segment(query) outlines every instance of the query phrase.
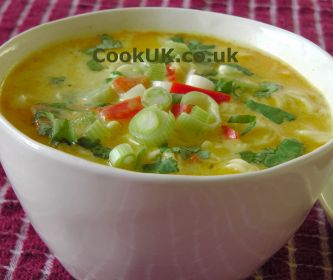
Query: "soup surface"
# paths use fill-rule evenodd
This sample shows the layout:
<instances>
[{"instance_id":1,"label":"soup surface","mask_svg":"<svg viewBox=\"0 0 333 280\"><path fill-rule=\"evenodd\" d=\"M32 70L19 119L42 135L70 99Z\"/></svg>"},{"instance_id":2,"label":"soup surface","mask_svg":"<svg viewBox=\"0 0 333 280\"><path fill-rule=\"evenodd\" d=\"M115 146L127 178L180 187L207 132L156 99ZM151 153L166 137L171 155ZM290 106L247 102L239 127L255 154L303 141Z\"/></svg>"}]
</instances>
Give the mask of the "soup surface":
<instances>
[{"instance_id":1,"label":"soup surface","mask_svg":"<svg viewBox=\"0 0 333 280\"><path fill-rule=\"evenodd\" d=\"M16 127L31 138L65 152L93 161L112 166L141 172L198 175L213 175L250 172L274 166L308 153L332 138L332 118L330 110L323 96L289 66L260 52L213 38L196 35L146 32L142 33L126 32L64 42L38 51L13 68L1 87L1 112ZM141 51L141 57L133 57Z\"/></svg>"}]
</instances>

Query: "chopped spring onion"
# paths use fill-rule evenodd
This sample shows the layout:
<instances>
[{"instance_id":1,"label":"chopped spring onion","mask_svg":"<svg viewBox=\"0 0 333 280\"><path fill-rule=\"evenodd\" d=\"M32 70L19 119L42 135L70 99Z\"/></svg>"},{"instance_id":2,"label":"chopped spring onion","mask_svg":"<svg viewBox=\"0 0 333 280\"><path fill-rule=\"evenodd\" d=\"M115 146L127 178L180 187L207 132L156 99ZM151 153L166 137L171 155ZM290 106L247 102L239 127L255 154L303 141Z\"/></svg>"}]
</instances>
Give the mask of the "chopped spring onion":
<instances>
[{"instance_id":1,"label":"chopped spring onion","mask_svg":"<svg viewBox=\"0 0 333 280\"><path fill-rule=\"evenodd\" d=\"M186 94L182 97L181 104L195 105L199 107L205 111L208 112L209 116L209 122L206 124L208 125L213 129L220 125L221 121L220 113L218 104L210 97L207 95L200 92L194 92L196 91ZM191 113L192 114L193 112L193 108Z\"/></svg>"},{"instance_id":2,"label":"chopped spring onion","mask_svg":"<svg viewBox=\"0 0 333 280\"><path fill-rule=\"evenodd\" d=\"M247 76L252 76L254 73L248 69L239 65L240 64L234 64L230 63L228 64L223 64L219 66L218 71L222 76L228 76L236 74L243 74Z\"/></svg>"},{"instance_id":3,"label":"chopped spring onion","mask_svg":"<svg viewBox=\"0 0 333 280\"><path fill-rule=\"evenodd\" d=\"M199 75L192 74L187 77L186 84L192 86L204 89L210 90L214 90L215 85L214 84L212 81L206 78Z\"/></svg>"},{"instance_id":4,"label":"chopped spring onion","mask_svg":"<svg viewBox=\"0 0 333 280\"><path fill-rule=\"evenodd\" d=\"M53 119L52 124L52 128L51 139L52 143L56 144L61 143L73 144L75 142L76 138L75 132L73 128L72 122L66 119L63 120L59 119Z\"/></svg>"},{"instance_id":5,"label":"chopped spring onion","mask_svg":"<svg viewBox=\"0 0 333 280\"><path fill-rule=\"evenodd\" d=\"M123 143L118 145L111 150L109 157L110 162L113 167L130 169L131 168L135 165L136 161L136 156L131 146L127 143Z\"/></svg>"},{"instance_id":6,"label":"chopped spring onion","mask_svg":"<svg viewBox=\"0 0 333 280\"><path fill-rule=\"evenodd\" d=\"M133 77L142 76L144 73L143 68L139 66L141 65L135 64L124 64L120 66L117 69L118 72L122 73L122 75L129 77Z\"/></svg>"},{"instance_id":7,"label":"chopped spring onion","mask_svg":"<svg viewBox=\"0 0 333 280\"><path fill-rule=\"evenodd\" d=\"M151 88L150 88L144 92L142 100L142 104L146 107L153 106L151 105L156 105L163 110L165 110L169 109L172 103L172 97L170 93L165 89L161 87L153 87Z\"/></svg>"},{"instance_id":8,"label":"chopped spring onion","mask_svg":"<svg viewBox=\"0 0 333 280\"><path fill-rule=\"evenodd\" d=\"M180 104L193 105L193 107L190 113L182 112L178 117L176 121L176 127L181 136L185 138L194 140L200 136L203 136L212 131L216 129L221 123L218 104L214 100L208 96L202 93L198 92L191 92L183 96Z\"/></svg>"},{"instance_id":9,"label":"chopped spring onion","mask_svg":"<svg viewBox=\"0 0 333 280\"><path fill-rule=\"evenodd\" d=\"M164 88L168 91L170 91L172 84L171 82L167 81L153 81L152 84L155 87L160 87Z\"/></svg>"},{"instance_id":10,"label":"chopped spring onion","mask_svg":"<svg viewBox=\"0 0 333 280\"><path fill-rule=\"evenodd\" d=\"M142 84L138 84L130 89L125 93L121 94L120 99L122 101L128 99L134 98L139 96L142 97L146 89Z\"/></svg>"},{"instance_id":11,"label":"chopped spring onion","mask_svg":"<svg viewBox=\"0 0 333 280\"><path fill-rule=\"evenodd\" d=\"M116 99L117 95L110 85L111 84L105 84L100 87L91 91L87 92L82 95L78 96L78 100L82 100L84 104L88 104L105 103L112 101Z\"/></svg>"},{"instance_id":12,"label":"chopped spring onion","mask_svg":"<svg viewBox=\"0 0 333 280\"><path fill-rule=\"evenodd\" d=\"M166 65L163 63L150 63L146 73L150 79L150 80L155 81L162 81L165 79L166 75Z\"/></svg>"},{"instance_id":13,"label":"chopped spring onion","mask_svg":"<svg viewBox=\"0 0 333 280\"><path fill-rule=\"evenodd\" d=\"M178 55L182 55L184 53L189 51L189 49L187 45L183 43L171 41L170 39L170 41L166 41L165 46L166 50L173 49L172 56L174 57Z\"/></svg>"},{"instance_id":14,"label":"chopped spring onion","mask_svg":"<svg viewBox=\"0 0 333 280\"><path fill-rule=\"evenodd\" d=\"M134 139L136 141L147 146L157 147L167 142L167 140L173 130L174 126L175 120L172 114L169 114L156 107L149 107L142 110L133 117L129 124L129 133Z\"/></svg>"},{"instance_id":15,"label":"chopped spring onion","mask_svg":"<svg viewBox=\"0 0 333 280\"><path fill-rule=\"evenodd\" d=\"M113 133L117 132L120 127L120 125L118 121L111 121L107 123L104 123L101 119L97 119L95 122L88 127L85 133L85 136L91 139L97 139L101 140L107 137L112 133Z\"/></svg>"},{"instance_id":16,"label":"chopped spring onion","mask_svg":"<svg viewBox=\"0 0 333 280\"><path fill-rule=\"evenodd\" d=\"M209 113L198 106L194 106L192 109L190 114L191 116L192 117L202 122L207 123L209 122Z\"/></svg>"},{"instance_id":17,"label":"chopped spring onion","mask_svg":"<svg viewBox=\"0 0 333 280\"><path fill-rule=\"evenodd\" d=\"M176 121L176 125L177 129L181 134L182 137L191 139L193 140L198 137L201 136L205 135L208 131L208 125L190 114L185 113L181 113L177 119Z\"/></svg>"}]
</instances>

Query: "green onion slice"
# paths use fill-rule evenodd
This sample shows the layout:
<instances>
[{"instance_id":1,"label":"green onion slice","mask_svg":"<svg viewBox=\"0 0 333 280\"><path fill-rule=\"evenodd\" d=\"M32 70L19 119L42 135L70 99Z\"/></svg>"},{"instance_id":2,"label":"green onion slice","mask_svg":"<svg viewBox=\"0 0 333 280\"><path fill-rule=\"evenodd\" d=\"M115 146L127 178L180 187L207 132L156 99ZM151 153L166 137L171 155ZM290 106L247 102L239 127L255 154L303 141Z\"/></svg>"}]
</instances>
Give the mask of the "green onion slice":
<instances>
[{"instance_id":1,"label":"green onion slice","mask_svg":"<svg viewBox=\"0 0 333 280\"><path fill-rule=\"evenodd\" d=\"M170 107L172 103L172 97L170 93L165 89L161 87L152 87L145 91L143 95L142 102L142 103L145 107L149 107L150 106L155 105L163 110L168 110Z\"/></svg>"},{"instance_id":2,"label":"green onion slice","mask_svg":"<svg viewBox=\"0 0 333 280\"><path fill-rule=\"evenodd\" d=\"M129 124L129 132L132 137L138 142L149 147L158 147L167 142L168 139L173 130L175 121L174 117L171 113L167 113L157 107L153 106L142 110L133 117Z\"/></svg>"},{"instance_id":3,"label":"green onion slice","mask_svg":"<svg viewBox=\"0 0 333 280\"><path fill-rule=\"evenodd\" d=\"M136 156L131 146L127 143L123 143L118 145L111 150L109 157L110 163L115 167L129 169L135 166L136 160Z\"/></svg>"}]
</instances>

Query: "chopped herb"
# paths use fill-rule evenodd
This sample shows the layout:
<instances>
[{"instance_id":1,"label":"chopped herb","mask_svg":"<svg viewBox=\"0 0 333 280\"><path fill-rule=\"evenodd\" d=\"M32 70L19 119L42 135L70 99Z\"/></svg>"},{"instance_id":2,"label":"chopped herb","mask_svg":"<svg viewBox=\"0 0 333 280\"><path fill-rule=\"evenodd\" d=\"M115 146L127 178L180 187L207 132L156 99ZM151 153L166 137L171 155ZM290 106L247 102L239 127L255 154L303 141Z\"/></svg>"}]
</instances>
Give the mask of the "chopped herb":
<instances>
[{"instance_id":1,"label":"chopped herb","mask_svg":"<svg viewBox=\"0 0 333 280\"><path fill-rule=\"evenodd\" d=\"M92 59L88 61L87 64L87 66L91 69L89 70L96 71L100 71L104 69L105 67L103 65L96 61Z\"/></svg>"},{"instance_id":2,"label":"chopped herb","mask_svg":"<svg viewBox=\"0 0 333 280\"><path fill-rule=\"evenodd\" d=\"M240 136L243 136L250 132L256 125L256 121L254 121L250 123L249 124L240 134Z\"/></svg>"},{"instance_id":3,"label":"chopped herb","mask_svg":"<svg viewBox=\"0 0 333 280\"><path fill-rule=\"evenodd\" d=\"M99 144L100 144L100 140L96 139L91 139L87 137L80 137L77 142L78 145L87 149L90 149L94 147Z\"/></svg>"},{"instance_id":4,"label":"chopped herb","mask_svg":"<svg viewBox=\"0 0 333 280\"><path fill-rule=\"evenodd\" d=\"M185 43L185 41L183 37L179 36L173 36L175 37L171 37L170 40L171 40L178 43Z\"/></svg>"},{"instance_id":5,"label":"chopped herb","mask_svg":"<svg viewBox=\"0 0 333 280\"><path fill-rule=\"evenodd\" d=\"M106 34L104 34L100 36L101 42L101 44L96 47L104 49L109 49L122 48L123 46L123 45L119 40L115 40L111 38L111 37Z\"/></svg>"},{"instance_id":6,"label":"chopped herb","mask_svg":"<svg viewBox=\"0 0 333 280\"><path fill-rule=\"evenodd\" d=\"M72 122L66 119L58 119L53 113L44 111L37 111L34 116L34 121L37 126L37 131L39 135L45 136L49 136L52 144L56 145L62 143L73 144L75 141L75 134Z\"/></svg>"},{"instance_id":7,"label":"chopped herb","mask_svg":"<svg viewBox=\"0 0 333 280\"><path fill-rule=\"evenodd\" d=\"M192 41L188 41L187 44L190 50L190 51L195 52L204 52L210 54L212 53L207 50L211 50L215 48L215 45L207 45L201 43L201 42L194 40L190 40Z\"/></svg>"},{"instance_id":8,"label":"chopped herb","mask_svg":"<svg viewBox=\"0 0 333 280\"><path fill-rule=\"evenodd\" d=\"M296 119L296 117L292 114L275 107L270 106L265 104L259 103L252 100L248 100L246 103L246 106L253 111L260 113L273 122L277 124L281 124L285 121L292 121Z\"/></svg>"},{"instance_id":9,"label":"chopped herb","mask_svg":"<svg viewBox=\"0 0 333 280\"><path fill-rule=\"evenodd\" d=\"M255 96L258 97L264 97L269 98L275 92L281 89L282 87L283 86L274 83L264 82L259 85L260 87L258 91L256 91Z\"/></svg>"},{"instance_id":10,"label":"chopped herb","mask_svg":"<svg viewBox=\"0 0 333 280\"><path fill-rule=\"evenodd\" d=\"M57 77L51 77L49 78L49 82L54 85L61 85L65 82L66 78L67 77L61 76Z\"/></svg>"},{"instance_id":11,"label":"chopped herb","mask_svg":"<svg viewBox=\"0 0 333 280\"><path fill-rule=\"evenodd\" d=\"M276 149L264 149L263 151L256 153L249 151L245 151L240 153L241 158L246 161L250 163L262 164L268 167L272 167L277 165L288 161L301 156L304 152L304 145L298 141L294 139L284 139L277 147Z\"/></svg>"},{"instance_id":12,"label":"chopped herb","mask_svg":"<svg viewBox=\"0 0 333 280\"><path fill-rule=\"evenodd\" d=\"M215 90L221 92L230 94L234 92L234 85L233 81L228 81L220 80L216 82Z\"/></svg>"},{"instance_id":13,"label":"chopped herb","mask_svg":"<svg viewBox=\"0 0 333 280\"><path fill-rule=\"evenodd\" d=\"M46 103L45 106L46 106L57 109L70 109L68 108L66 103Z\"/></svg>"},{"instance_id":14,"label":"chopped herb","mask_svg":"<svg viewBox=\"0 0 333 280\"><path fill-rule=\"evenodd\" d=\"M82 137L78 139L77 144L84 148L85 148L91 151L95 157L98 157L104 159L108 159L110 154L111 150L110 148L106 147L101 144L99 139L93 139L95 140L86 137Z\"/></svg>"},{"instance_id":15,"label":"chopped herb","mask_svg":"<svg viewBox=\"0 0 333 280\"><path fill-rule=\"evenodd\" d=\"M111 149L100 144L98 145L97 145L91 149L91 151L95 157L98 157L104 159L108 159L109 157L109 155L111 151Z\"/></svg>"},{"instance_id":16,"label":"chopped herb","mask_svg":"<svg viewBox=\"0 0 333 280\"><path fill-rule=\"evenodd\" d=\"M208 159L210 156L210 152L201 150L196 153L196 155L201 159Z\"/></svg>"},{"instance_id":17,"label":"chopped herb","mask_svg":"<svg viewBox=\"0 0 333 280\"><path fill-rule=\"evenodd\" d=\"M254 75L254 73L250 70L238 64L234 63L227 63L229 64L224 64L226 65L234 68L245 75L250 76Z\"/></svg>"},{"instance_id":18,"label":"chopped herb","mask_svg":"<svg viewBox=\"0 0 333 280\"><path fill-rule=\"evenodd\" d=\"M231 116L228 122L231 123L250 123L256 121L256 116L250 115L233 115L235 116Z\"/></svg>"},{"instance_id":19,"label":"chopped herb","mask_svg":"<svg viewBox=\"0 0 333 280\"><path fill-rule=\"evenodd\" d=\"M205 159L209 158L210 154L210 152L201 150L200 147L172 147L164 146L160 148L161 152L171 152L177 154L179 154L183 160L187 160L191 158L191 156L196 155L201 159Z\"/></svg>"},{"instance_id":20,"label":"chopped herb","mask_svg":"<svg viewBox=\"0 0 333 280\"><path fill-rule=\"evenodd\" d=\"M93 107L103 107L107 106L112 105L112 103L106 102L95 102L91 103L85 104L86 106Z\"/></svg>"},{"instance_id":21,"label":"chopped herb","mask_svg":"<svg viewBox=\"0 0 333 280\"><path fill-rule=\"evenodd\" d=\"M101 49L106 50L111 49L122 48L123 46L123 45L119 40L115 40L106 34L104 34L99 36L101 43L99 44L95 47L85 49L83 52L88 55L92 55L96 49Z\"/></svg>"},{"instance_id":22,"label":"chopped herb","mask_svg":"<svg viewBox=\"0 0 333 280\"><path fill-rule=\"evenodd\" d=\"M195 40L190 40L188 41L184 40L184 38L180 36L175 36L170 38L170 40L171 40L178 43L182 43L187 45L189 49L192 53L199 52L203 53L208 56L212 56L214 54L210 51L215 48L215 45L207 45Z\"/></svg>"},{"instance_id":23,"label":"chopped herb","mask_svg":"<svg viewBox=\"0 0 333 280\"><path fill-rule=\"evenodd\" d=\"M180 172L179 171L178 165L176 160L170 157L165 159L160 159L156 162L152 164L147 164L143 165L143 171L149 173L157 173L164 174Z\"/></svg>"},{"instance_id":24,"label":"chopped herb","mask_svg":"<svg viewBox=\"0 0 333 280\"><path fill-rule=\"evenodd\" d=\"M52 132L52 125L48 123L40 123L38 127L37 128L37 133L42 136L51 136Z\"/></svg>"},{"instance_id":25,"label":"chopped herb","mask_svg":"<svg viewBox=\"0 0 333 280\"><path fill-rule=\"evenodd\" d=\"M250 124L239 134L242 136L243 136L248 133L255 127L256 123L256 116L250 115L233 115L235 116L231 116L228 121L230 123L239 123L246 124L244 123Z\"/></svg>"}]
</instances>

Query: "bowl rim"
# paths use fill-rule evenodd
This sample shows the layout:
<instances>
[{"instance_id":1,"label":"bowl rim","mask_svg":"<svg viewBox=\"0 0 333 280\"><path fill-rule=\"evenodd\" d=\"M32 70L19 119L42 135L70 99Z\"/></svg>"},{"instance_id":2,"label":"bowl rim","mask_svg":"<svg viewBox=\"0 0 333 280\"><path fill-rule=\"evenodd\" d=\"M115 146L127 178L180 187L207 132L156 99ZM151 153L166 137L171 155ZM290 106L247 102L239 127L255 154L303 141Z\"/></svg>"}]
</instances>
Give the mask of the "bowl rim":
<instances>
[{"instance_id":1,"label":"bowl rim","mask_svg":"<svg viewBox=\"0 0 333 280\"><path fill-rule=\"evenodd\" d=\"M112 175L118 177L125 177L136 180L153 180L158 181L162 180L183 182L220 181L246 181L253 178L270 176L270 175L284 172L288 169L293 168L320 157L330 150L333 150L333 138L323 145L310 152L299 157L273 167L261 170L244 173L234 174L206 175L188 175L166 174L147 173L127 170L105 165L75 156L39 142L31 138L22 132L7 120L0 111L0 123L3 129L5 129L20 142L35 152L44 154L45 157L61 162L61 163L87 170L102 175ZM89 17L98 14L105 14L130 11L154 10L159 11L164 10L182 12L188 12L202 14L214 14L235 20L249 23L258 27L264 27L270 31L277 31L288 35L313 46L319 52L330 60L333 67L333 57L319 46L307 39L290 31L262 22L237 16L210 11L204 11L200 10L168 7L127 7L129 8L106 9L68 17L38 25L23 32L11 38L0 46L0 50L5 48L18 38L33 32L47 26L74 20L78 18Z\"/></svg>"}]
</instances>

